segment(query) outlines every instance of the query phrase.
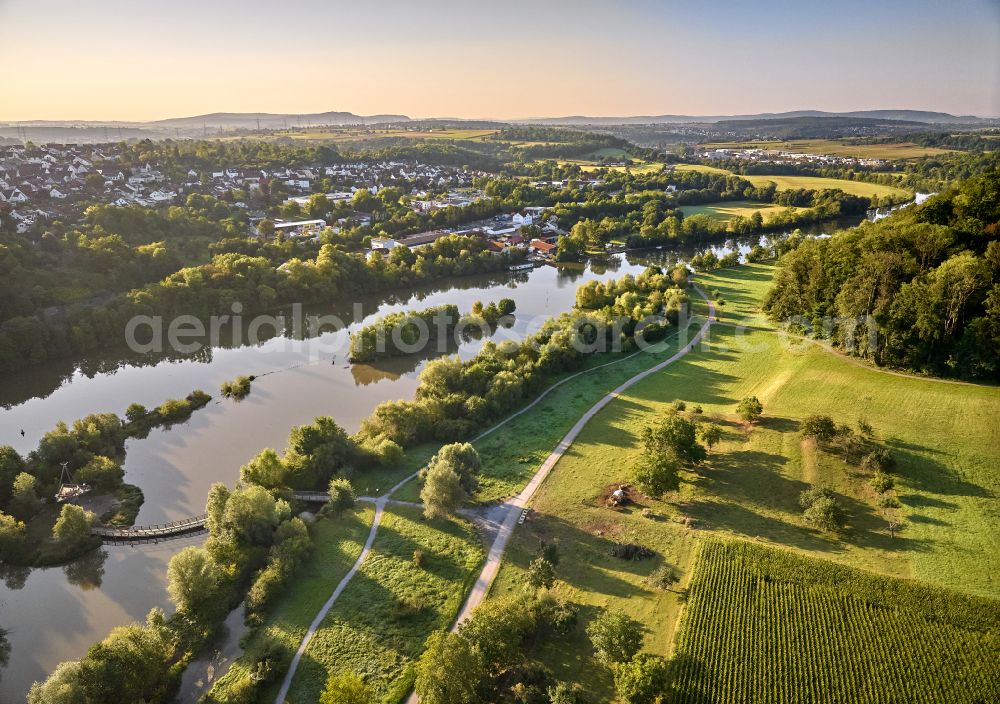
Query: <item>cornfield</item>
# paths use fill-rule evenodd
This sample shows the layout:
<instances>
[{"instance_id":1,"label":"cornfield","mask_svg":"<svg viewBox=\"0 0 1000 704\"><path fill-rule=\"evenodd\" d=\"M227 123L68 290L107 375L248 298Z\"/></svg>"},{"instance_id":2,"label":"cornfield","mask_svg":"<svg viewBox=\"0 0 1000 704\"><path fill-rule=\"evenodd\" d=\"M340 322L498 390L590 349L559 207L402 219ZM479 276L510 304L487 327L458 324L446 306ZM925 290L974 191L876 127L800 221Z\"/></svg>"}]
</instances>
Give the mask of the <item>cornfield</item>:
<instances>
[{"instance_id":1,"label":"cornfield","mask_svg":"<svg viewBox=\"0 0 1000 704\"><path fill-rule=\"evenodd\" d=\"M695 704L719 703L802 704L983 704L1000 702L1000 602L881 576L749 543L709 541L703 545L695 570L673 664L675 696L671 701Z\"/></svg>"}]
</instances>

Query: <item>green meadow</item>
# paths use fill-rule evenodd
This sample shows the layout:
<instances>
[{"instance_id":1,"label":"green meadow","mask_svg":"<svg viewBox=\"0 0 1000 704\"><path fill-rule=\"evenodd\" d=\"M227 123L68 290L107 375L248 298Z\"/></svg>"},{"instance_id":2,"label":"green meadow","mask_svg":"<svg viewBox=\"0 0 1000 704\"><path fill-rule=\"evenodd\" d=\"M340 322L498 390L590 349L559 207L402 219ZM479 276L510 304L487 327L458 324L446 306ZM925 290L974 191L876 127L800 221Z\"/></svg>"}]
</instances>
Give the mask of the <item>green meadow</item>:
<instances>
[{"instance_id":1,"label":"green meadow","mask_svg":"<svg viewBox=\"0 0 1000 704\"><path fill-rule=\"evenodd\" d=\"M556 593L583 606L581 625L567 641L546 647L540 656L560 679L582 682L603 701L614 699L609 672L593 662L582 624L599 608L615 605L647 625L645 648L666 655L672 653L684 590L695 567L698 547L706 538L746 539L848 567L986 597L999 597L1000 542L995 498L1000 488L1000 430L994 420L1000 412L1000 389L909 377L867 367L810 342L784 336L770 328L759 310L759 300L769 284L772 266L757 263L697 276L701 286L719 293L723 323L744 321L748 326L714 325L710 342L626 391L589 423L534 497L532 515L512 538L493 594L524 588L525 570L542 542L559 544ZM631 480L631 468L640 455L640 431L665 412L678 399L723 428L724 438L702 465L684 474L680 490L662 500L639 496L637 504L617 510L605 506L608 491ZM836 455L804 440L798 427L809 414L828 414L838 423L870 422L878 439L890 447L898 463L895 491L901 503L902 530L891 535L864 476ZM797 496L816 483L831 487L846 512L846 528L839 537L818 531L803 522ZM650 589L645 578L661 564L673 565L684 575L675 592ZM615 542L637 542L652 548L658 556L646 562L623 562L609 555ZM739 399L754 394L764 403L764 418L752 428L737 419L734 412Z\"/></svg>"}]
</instances>

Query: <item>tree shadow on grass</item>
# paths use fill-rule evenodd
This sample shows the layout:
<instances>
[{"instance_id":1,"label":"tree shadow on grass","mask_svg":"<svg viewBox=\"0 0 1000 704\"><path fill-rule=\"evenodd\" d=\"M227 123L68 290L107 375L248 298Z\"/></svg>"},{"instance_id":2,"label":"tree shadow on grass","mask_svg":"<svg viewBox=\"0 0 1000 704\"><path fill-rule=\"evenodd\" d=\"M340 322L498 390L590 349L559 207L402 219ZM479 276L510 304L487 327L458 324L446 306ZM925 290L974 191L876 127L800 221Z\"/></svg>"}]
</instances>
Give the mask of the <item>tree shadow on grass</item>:
<instances>
[{"instance_id":1,"label":"tree shadow on grass","mask_svg":"<svg viewBox=\"0 0 1000 704\"><path fill-rule=\"evenodd\" d=\"M958 504L933 497L919 494L905 494L898 497L901 503L905 506L915 508L927 508L958 509Z\"/></svg>"},{"instance_id":2,"label":"tree shadow on grass","mask_svg":"<svg viewBox=\"0 0 1000 704\"><path fill-rule=\"evenodd\" d=\"M680 398L689 403L698 403L724 405L736 404L737 400L720 392L721 388L736 380L735 376L709 368L713 364L729 361L736 358L735 354L714 348L705 350L697 346L691 354L697 354L700 363L696 364L691 361L690 355L667 367L629 389L627 394L641 400L653 403L668 403Z\"/></svg>"},{"instance_id":3,"label":"tree shadow on grass","mask_svg":"<svg viewBox=\"0 0 1000 704\"><path fill-rule=\"evenodd\" d=\"M542 542L556 545L559 553L559 564L556 568L557 579L564 579L577 589L619 598L628 598L647 593L646 589L638 587L614 573L624 573L644 578L661 562L655 559L639 560L624 560L611 556L611 548L619 542L629 542L624 533L619 541L609 535L596 535L552 514L542 514L534 513L531 519L519 528L518 544L521 549L509 550L504 557L505 562L522 570L527 570L530 562L538 556ZM609 526L614 522L615 514L609 514L608 521Z\"/></svg>"},{"instance_id":4,"label":"tree shadow on grass","mask_svg":"<svg viewBox=\"0 0 1000 704\"><path fill-rule=\"evenodd\" d=\"M698 527L722 530L752 538L756 538L805 550L833 553L842 552L843 548L837 541L818 532L776 517L757 512L745 505L708 499L691 502L685 507L685 513L695 519Z\"/></svg>"},{"instance_id":5,"label":"tree shadow on grass","mask_svg":"<svg viewBox=\"0 0 1000 704\"><path fill-rule=\"evenodd\" d=\"M990 489L967 480L960 473L943 463L931 458L926 454L930 450L895 440L890 440L887 444L892 450L898 467L897 472L914 488L931 494L985 498L994 498L995 494ZM919 453L914 451L915 446Z\"/></svg>"}]
</instances>

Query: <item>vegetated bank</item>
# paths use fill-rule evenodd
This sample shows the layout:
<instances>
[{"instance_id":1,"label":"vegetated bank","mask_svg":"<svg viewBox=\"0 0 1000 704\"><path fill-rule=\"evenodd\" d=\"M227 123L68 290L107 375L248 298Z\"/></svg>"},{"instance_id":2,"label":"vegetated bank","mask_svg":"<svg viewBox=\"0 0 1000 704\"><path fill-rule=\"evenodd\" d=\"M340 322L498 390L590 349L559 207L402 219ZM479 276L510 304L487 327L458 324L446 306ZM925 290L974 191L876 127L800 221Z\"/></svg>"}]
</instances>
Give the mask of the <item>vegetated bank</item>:
<instances>
[{"instance_id":1,"label":"vegetated bank","mask_svg":"<svg viewBox=\"0 0 1000 704\"><path fill-rule=\"evenodd\" d=\"M14 565L48 565L65 563L100 545L100 540L90 534L90 528L98 521L115 525L132 525L143 501L142 488L124 483L123 461L127 439L145 437L152 428L184 421L196 410L205 406L212 397L197 389L184 399L172 399L149 411L139 403L130 405L123 419L112 413L94 414L75 421L70 427L61 422L44 436L36 449L23 459L10 445L0 447L0 559Z\"/></svg>"}]
</instances>

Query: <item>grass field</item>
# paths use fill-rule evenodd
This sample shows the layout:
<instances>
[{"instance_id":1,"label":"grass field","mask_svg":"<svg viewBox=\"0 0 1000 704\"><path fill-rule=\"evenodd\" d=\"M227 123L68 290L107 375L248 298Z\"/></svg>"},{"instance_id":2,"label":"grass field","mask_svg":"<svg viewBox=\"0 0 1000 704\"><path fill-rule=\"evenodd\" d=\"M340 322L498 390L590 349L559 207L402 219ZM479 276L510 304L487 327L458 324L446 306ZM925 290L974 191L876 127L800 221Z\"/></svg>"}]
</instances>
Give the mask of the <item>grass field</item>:
<instances>
[{"instance_id":1,"label":"grass field","mask_svg":"<svg viewBox=\"0 0 1000 704\"><path fill-rule=\"evenodd\" d=\"M757 187L770 182L776 183L777 190L804 189L810 190L839 189L850 194L868 197L875 196L882 197L905 198L912 194L908 191L896 187L859 181L831 178L807 176L773 175L740 175ZM700 164L676 164L675 169L679 171L691 171L726 174L731 173L727 170Z\"/></svg>"},{"instance_id":2,"label":"grass field","mask_svg":"<svg viewBox=\"0 0 1000 704\"><path fill-rule=\"evenodd\" d=\"M690 587L674 662L674 693L669 701L686 704L707 702L790 704L801 702L850 702L854 704L892 702L994 702L1000 700L1000 671L995 660L1000 648L1000 613L995 602L923 587L744 542L708 541L702 546Z\"/></svg>"},{"instance_id":3,"label":"grass field","mask_svg":"<svg viewBox=\"0 0 1000 704\"><path fill-rule=\"evenodd\" d=\"M535 496L532 515L513 536L493 594L523 589L525 569L542 541L559 544L561 555L555 592L583 606L581 626L563 642L546 646L540 657L562 679L581 682L600 702L613 699L609 673L593 661L582 625L596 608L615 605L647 624L646 649L669 654L681 606L678 592L652 590L644 580L660 563L675 565L688 581L698 543L710 536L752 539L849 566L992 597L1000 596L1000 542L995 497L1000 490L1000 429L993 420L1000 412L1000 389L909 378L871 369L808 343L793 345L774 331L716 325L710 343L633 387L591 420ZM724 439L700 469L686 474L680 491L666 502L642 497L638 504L618 511L606 508L601 498L609 488L630 480L632 466L639 454L639 432L678 399L703 406L704 416L723 426ZM863 415L898 459L896 491L902 503L903 532L891 538L865 479L838 458L803 441L797 427L811 413L829 413L837 422L853 424ZM698 275L702 286L720 291L724 322L745 318L756 327L768 324L759 311L760 298L769 285L772 266L759 264ZM847 528L841 538L818 532L803 521L797 495L817 482L833 488L847 514ZM733 416L738 400L753 393L763 401L766 418L751 431ZM639 542L657 551L655 560L622 563L608 554L615 541Z\"/></svg>"},{"instance_id":4,"label":"grass field","mask_svg":"<svg viewBox=\"0 0 1000 704\"><path fill-rule=\"evenodd\" d=\"M701 164L677 164L673 167L678 171L691 171L707 173L730 174L728 170Z\"/></svg>"},{"instance_id":5,"label":"grass field","mask_svg":"<svg viewBox=\"0 0 1000 704\"><path fill-rule=\"evenodd\" d=\"M422 651L424 640L433 630L448 627L457 613L483 558L480 540L472 526L460 520L425 522L419 509L393 506L386 510L371 553L328 614L306 650L286 701L315 704L329 674L351 671L363 677L381 700L398 701L410 690L414 676L412 664ZM425 555L423 565L417 565L413 556L417 550ZM336 582L330 581L327 596Z\"/></svg>"},{"instance_id":6,"label":"grass field","mask_svg":"<svg viewBox=\"0 0 1000 704\"><path fill-rule=\"evenodd\" d=\"M770 175L748 175L743 177L758 186L774 181L779 191L794 189L821 190L826 189L839 189L849 194L868 197L872 196L902 198L909 196L909 192L900 188L879 184L842 179L806 176Z\"/></svg>"},{"instance_id":7,"label":"grass field","mask_svg":"<svg viewBox=\"0 0 1000 704\"><path fill-rule=\"evenodd\" d=\"M763 218L790 209L784 206L752 201L726 201L724 202L712 203L697 205L687 205L679 208L686 218L692 215L706 215L719 222L728 222L738 216L749 217L755 212L760 212ZM794 211L807 210L804 208L790 208Z\"/></svg>"},{"instance_id":8,"label":"grass field","mask_svg":"<svg viewBox=\"0 0 1000 704\"><path fill-rule=\"evenodd\" d=\"M853 144L847 140L815 139L811 140L731 142L723 142L698 145L702 148L707 149L730 148L741 149L757 148L804 154L827 155L837 157L849 157L866 159L903 160L951 153L952 150L934 147L925 147L910 143L864 144Z\"/></svg>"},{"instance_id":9,"label":"grass field","mask_svg":"<svg viewBox=\"0 0 1000 704\"><path fill-rule=\"evenodd\" d=\"M592 159L556 159L557 163L561 165L576 164L585 173L592 173L601 169L618 172L629 171L636 174L653 173L661 171L665 165L655 162L648 162L638 159L633 159L634 164L630 166L606 166L598 163L597 159L601 158L603 152L613 152L606 155L621 156L618 152L623 150L609 149L600 149ZM546 159L540 159L537 161L546 161Z\"/></svg>"},{"instance_id":10,"label":"grass field","mask_svg":"<svg viewBox=\"0 0 1000 704\"><path fill-rule=\"evenodd\" d=\"M348 571L361 552L374 517L374 509L369 506L361 506L337 518L322 518L316 522L313 533L314 552L269 613L267 620L247 637L242 656L234 662L227 674L218 681L213 690L219 697L219 701L238 701L230 698L250 677L253 666L272 644L279 644L294 653L304 636L308 627L337 584ZM266 691L270 696L260 700L273 701L281 682L274 682Z\"/></svg>"}]
</instances>

